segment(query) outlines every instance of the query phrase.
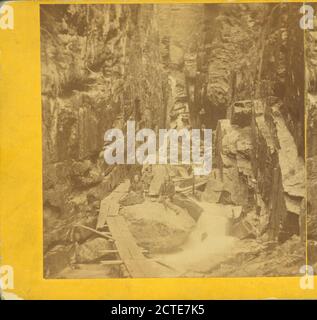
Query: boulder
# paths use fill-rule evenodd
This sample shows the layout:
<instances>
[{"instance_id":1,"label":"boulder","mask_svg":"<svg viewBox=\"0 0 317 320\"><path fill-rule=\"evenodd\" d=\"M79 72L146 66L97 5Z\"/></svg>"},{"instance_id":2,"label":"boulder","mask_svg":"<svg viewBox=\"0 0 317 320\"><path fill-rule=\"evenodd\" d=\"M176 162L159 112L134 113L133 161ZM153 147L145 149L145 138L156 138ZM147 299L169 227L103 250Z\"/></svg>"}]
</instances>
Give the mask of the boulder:
<instances>
[{"instance_id":1,"label":"boulder","mask_svg":"<svg viewBox=\"0 0 317 320\"><path fill-rule=\"evenodd\" d=\"M220 202L221 196L224 189L223 183L220 179L220 175L219 170L215 169L213 172L210 176L205 189L202 195L202 200L205 201L209 202L216 203Z\"/></svg>"},{"instance_id":2,"label":"boulder","mask_svg":"<svg viewBox=\"0 0 317 320\"><path fill-rule=\"evenodd\" d=\"M45 265L44 274L45 278L48 278L52 277L65 268L70 264L70 258L73 246L71 245L66 246L62 245L57 245L44 255L44 267Z\"/></svg>"},{"instance_id":3,"label":"boulder","mask_svg":"<svg viewBox=\"0 0 317 320\"><path fill-rule=\"evenodd\" d=\"M48 218L44 219L44 250L45 252L56 244L70 244L73 240L74 233L77 233L76 237L80 241L84 241L92 235L91 231L83 229L84 228L72 227L77 224L78 224L93 228L96 226L97 218L96 216L89 216L78 214L80 215L74 215L68 219L58 219Z\"/></svg>"},{"instance_id":4,"label":"boulder","mask_svg":"<svg viewBox=\"0 0 317 320\"><path fill-rule=\"evenodd\" d=\"M203 208L194 201L190 199L186 196L182 194L176 194L173 198L173 204L174 204L186 210L187 210L188 214L196 221L198 221L200 217L202 212L203 212Z\"/></svg>"},{"instance_id":5,"label":"boulder","mask_svg":"<svg viewBox=\"0 0 317 320\"><path fill-rule=\"evenodd\" d=\"M256 238L257 234L257 229L259 221L258 217L253 213L249 213L248 215L232 225L229 232L230 235L236 237L240 239L252 238Z\"/></svg>"},{"instance_id":6,"label":"boulder","mask_svg":"<svg viewBox=\"0 0 317 320\"><path fill-rule=\"evenodd\" d=\"M103 238L94 238L96 239L89 240L82 244L77 246L76 249L76 257L75 259L76 263L84 263L91 262L97 260L101 258L105 255L104 250L107 250L112 249L112 244L107 240Z\"/></svg>"},{"instance_id":7,"label":"boulder","mask_svg":"<svg viewBox=\"0 0 317 320\"><path fill-rule=\"evenodd\" d=\"M128 224L129 229L136 240L138 245L152 252L167 252L172 251L180 247L187 239L195 225L194 220L190 217L186 211L180 208L178 216L173 210L164 208L163 204L156 202L150 202L148 201L143 204L125 207L120 212L125 218Z\"/></svg>"},{"instance_id":8,"label":"boulder","mask_svg":"<svg viewBox=\"0 0 317 320\"><path fill-rule=\"evenodd\" d=\"M82 162L74 162L72 168L72 180L74 187L79 188L85 188L93 186L103 181L103 172L101 168L96 166L92 165L91 161L87 160L86 160Z\"/></svg>"}]
</instances>

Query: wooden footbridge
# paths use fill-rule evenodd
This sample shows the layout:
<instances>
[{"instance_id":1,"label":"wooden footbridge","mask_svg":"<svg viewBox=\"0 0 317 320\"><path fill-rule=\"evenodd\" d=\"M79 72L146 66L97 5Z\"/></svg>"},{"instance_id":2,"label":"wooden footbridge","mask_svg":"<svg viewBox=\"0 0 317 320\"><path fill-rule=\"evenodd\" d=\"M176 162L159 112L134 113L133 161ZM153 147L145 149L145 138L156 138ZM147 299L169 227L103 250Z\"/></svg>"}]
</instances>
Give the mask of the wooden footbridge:
<instances>
[{"instance_id":1,"label":"wooden footbridge","mask_svg":"<svg viewBox=\"0 0 317 320\"><path fill-rule=\"evenodd\" d=\"M133 278L151 278L176 275L178 271L170 267L159 261L148 258L144 255L145 251L137 245L136 241L129 230L128 225L124 217L119 214L120 205L119 200L128 193L129 183L128 179L116 187L108 196L101 201L100 210L97 223L96 230L99 234L114 242L114 250L107 250L107 253L115 254L118 260L107 260L100 262L106 265L124 264L129 274ZM167 173L165 166L158 165L152 167L154 176L149 192L149 196L158 196L159 189ZM185 185L176 187L176 191L185 195L193 191L192 183L185 183ZM195 184L196 188L206 184L207 179L201 178ZM186 182L184 177L180 180Z\"/></svg>"},{"instance_id":2,"label":"wooden footbridge","mask_svg":"<svg viewBox=\"0 0 317 320\"><path fill-rule=\"evenodd\" d=\"M133 278L151 278L160 277L162 272L162 267L156 262L145 257L144 252L137 244L129 229L124 217L118 214L119 212L119 199L128 192L129 181L127 180L122 183L107 197L101 201L100 211L97 223L97 229L101 230L107 227L111 238L114 242L115 250L118 260L112 261L105 260L105 261L100 262L104 264L124 264L129 274Z\"/></svg>"}]
</instances>

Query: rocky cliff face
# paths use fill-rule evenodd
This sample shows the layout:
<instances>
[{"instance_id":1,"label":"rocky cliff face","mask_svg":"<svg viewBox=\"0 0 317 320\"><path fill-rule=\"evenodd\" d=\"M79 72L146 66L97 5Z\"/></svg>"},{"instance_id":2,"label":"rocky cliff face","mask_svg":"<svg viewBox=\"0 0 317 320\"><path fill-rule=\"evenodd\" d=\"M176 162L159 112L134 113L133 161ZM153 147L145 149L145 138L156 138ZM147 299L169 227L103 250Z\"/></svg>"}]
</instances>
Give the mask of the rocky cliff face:
<instances>
[{"instance_id":1,"label":"rocky cliff face","mask_svg":"<svg viewBox=\"0 0 317 320\"><path fill-rule=\"evenodd\" d=\"M44 244L47 259L54 259L55 251L64 254L65 250L55 246L62 244L68 248L73 236L69 231L71 225L78 223L94 227L100 201L128 174L125 166L111 167L106 165L103 158L103 137L106 130L115 127L123 129L128 118L136 120L140 128L173 128L206 126L215 130L215 167L203 196L206 200L243 207L241 220L249 214L256 216L256 237L263 236L284 241L294 234L303 234L305 217L304 128L304 59L303 32L298 27L299 4L230 4L110 5L73 5L41 6L41 48L42 72L44 228ZM316 115L314 107L316 91L315 50L312 45L309 50L309 117L308 138L314 142ZM309 207L312 224L308 232L313 239L316 230L314 187L316 148L310 143L308 165L311 178ZM80 230L80 239L87 239L92 234ZM307 37L314 43L316 37L312 31Z\"/></svg>"},{"instance_id":2,"label":"rocky cliff face","mask_svg":"<svg viewBox=\"0 0 317 320\"><path fill-rule=\"evenodd\" d=\"M181 113L190 112L190 123L195 127L199 127L202 123L216 130L217 121L226 117L228 107L234 99L243 99L243 96L252 96L254 89L254 80L257 67L260 45L259 40L261 36L265 22L265 14L270 8L266 5L251 5L245 4L223 5L218 4L208 5L193 5L170 5L158 6L160 28L161 56L164 71L169 75L169 86L171 93L171 99L168 104L169 117L172 126L179 124L177 116Z\"/></svg>"},{"instance_id":3,"label":"rocky cliff face","mask_svg":"<svg viewBox=\"0 0 317 320\"><path fill-rule=\"evenodd\" d=\"M103 146L103 137L106 130L113 127L123 127L128 118L136 119L142 126L153 127L163 121L161 109L165 104L165 96L167 77L161 72L160 64L158 24L155 18L156 10L154 6L96 5L66 5L64 6L42 6L41 15L42 92L43 120L43 166L44 209L48 224L44 226L50 229L51 220L72 219L94 210L90 205L96 200L100 199L118 183L124 174L121 168L109 168L105 165L102 152ZM47 247L53 246L52 231L46 242ZM109 173L105 181L105 172Z\"/></svg>"},{"instance_id":4,"label":"rocky cliff face","mask_svg":"<svg viewBox=\"0 0 317 320\"><path fill-rule=\"evenodd\" d=\"M239 43L222 41L220 47L236 44L236 49L222 55L231 61L223 63L231 72L226 79L224 70L221 79L215 85L223 84L223 95L227 100L222 103L216 103L218 108L225 108L228 120L217 120L216 143L216 164L220 173L219 177L223 184L223 191L220 200L242 206L244 215L254 211L258 217L258 232L268 235L272 239L285 240L293 234L299 234L302 217L305 213L304 204L305 193L304 151L304 60L303 31L298 28L298 9L297 5L273 4L264 6L259 14L242 5L240 12L246 19L239 17L236 27L245 32L245 40ZM231 11L221 11L222 21L227 21L228 28L232 28ZM218 186L212 177L210 185ZM217 45L217 40L213 39L213 45ZM209 81L209 86L216 81ZM247 43L246 48L241 45ZM217 64L218 68L223 64ZM255 9L251 4L250 8Z\"/></svg>"}]
</instances>

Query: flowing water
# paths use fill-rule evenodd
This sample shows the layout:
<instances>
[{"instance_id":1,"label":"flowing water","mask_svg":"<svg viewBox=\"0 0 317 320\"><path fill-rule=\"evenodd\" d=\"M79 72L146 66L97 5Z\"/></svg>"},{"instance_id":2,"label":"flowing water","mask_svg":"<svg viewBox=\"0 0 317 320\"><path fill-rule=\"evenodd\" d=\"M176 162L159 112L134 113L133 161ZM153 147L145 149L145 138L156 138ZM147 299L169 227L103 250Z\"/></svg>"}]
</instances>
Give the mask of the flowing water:
<instances>
[{"instance_id":1,"label":"flowing water","mask_svg":"<svg viewBox=\"0 0 317 320\"><path fill-rule=\"evenodd\" d=\"M228 256L238 240L237 239L226 235L226 230L228 219L232 214L232 206L219 204L215 203L199 202L199 204L204 210L194 229L185 244L181 247L179 251L173 253L156 255L155 258L161 262L176 270L181 275L193 275L199 273L206 273L215 265L222 261Z\"/></svg>"}]
</instances>

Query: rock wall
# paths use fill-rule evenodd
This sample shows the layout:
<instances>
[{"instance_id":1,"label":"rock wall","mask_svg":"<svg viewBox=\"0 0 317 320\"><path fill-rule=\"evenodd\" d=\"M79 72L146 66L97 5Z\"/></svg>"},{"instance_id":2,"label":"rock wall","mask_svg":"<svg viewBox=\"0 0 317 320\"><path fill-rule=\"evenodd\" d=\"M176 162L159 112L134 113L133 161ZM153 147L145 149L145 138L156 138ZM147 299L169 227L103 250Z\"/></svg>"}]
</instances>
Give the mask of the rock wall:
<instances>
[{"instance_id":1,"label":"rock wall","mask_svg":"<svg viewBox=\"0 0 317 320\"><path fill-rule=\"evenodd\" d=\"M264 97L269 95L277 97L284 102L281 106L281 112L284 118L289 131L292 133L300 155L304 157L304 116L305 112L304 103L304 72L305 68L304 57L304 31L297 26L300 19L300 4L271 4L268 14L265 34L263 38L264 45L263 50L263 56L261 62L260 87L260 96Z\"/></svg>"},{"instance_id":2,"label":"rock wall","mask_svg":"<svg viewBox=\"0 0 317 320\"><path fill-rule=\"evenodd\" d=\"M168 75L168 83L169 87L166 114L166 126L181 128L189 124L189 119L191 106L194 102L195 87L195 83L197 75L197 68L198 58L201 48L201 36L203 33L205 23L204 16L204 10L205 6L202 4L172 4L168 5L157 5L160 40L160 49L162 68L162 72Z\"/></svg>"},{"instance_id":3,"label":"rock wall","mask_svg":"<svg viewBox=\"0 0 317 320\"><path fill-rule=\"evenodd\" d=\"M169 97L167 111L167 125L182 127L185 123L180 123L178 115L189 113L190 125L197 127L203 124L216 129L217 121L226 117L228 107L235 98L250 97L255 89L253 80L256 67L259 48L259 42L268 5L256 4L233 4L229 6L224 4L192 4L157 6L160 26L161 56L164 71L169 75Z\"/></svg>"},{"instance_id":4,"label":"rock wall","mask_svg":"<svg viewBox=\"0 0 317 320\"><path fill-rule=\"evenodd\" d=\"M70 203L70 196L98 185L103 181L105 171L110 170L104 163L102 152L103 146L103 137L106 130L113 127L124 127L123 123L129 118L138 120L141 126L152 127L162 120L161 109L164 104L164 93L167 80L160 71L158 31L155 18L156 13L154 6L90 5L63 5L59 6L41 6L41 39L42 85L43 135L43 165L44 207L54 211L60 215L69 214L76 209Z\"/></svg>"},{"instance_id":5,"label":"rock wall","mask_svg":"<svg viewBox=\"0 0 317 320\"><path fill-rule=\"evenodd\" d=\"M205 123L209 127L216 129L217 121L227 117L228 110L231 104L235 100L242 100L251 98L255 89L254 81L257 71L257 65L259 58L260 45L259 41L263 27L265 23L265 15L268 9L268 5L256 4L235 4L231 5L221 4L215 11L214 6L205 6L205 18L206 24L205 33L203 39L203 53L199 62L199 77L197 81L195 107L201 116L200 121Z\"/></svg>"},{"instance_id":6,"label":"rock wall","mask_svg":"<svg viewBox=\"0 0 317 320\"><path fill-rule=\"evenodd\" d=\"M213 97L224 97L213 104L225 110L227 120L216 119L217 124L215 148L216 152L216 165L220 172L219 177L223 183L220 201L242 206L242 219L249 212L255 212L258 220L258 234L265 234L272 239L284 240L294 234L304 234L305 197L304 142L304 58L303 32L298 26L299 4L270 4L262 6L261 14L252 11L254 5L246 6L242 5L236 14L243 14L235 25L231 9L219 12L222 33L227 29L232 36L236 30L244 41L238 43L239 37L234 37L227 42L225 36L219 41L214 37L211 46L216 55L210 66L210 75L219 75L215 78L210 78L206 88L216 88L221 86L222 90L213 90ZM213 176L206 193L213 189L212 184L219 190L219 182L215 183ZM223 64L216 60L218 50L222 53ZM247 34L248 28L254 31ZM221 77L217 70L221 69ZM234 50L224 50L230 47ZM244 33L248 40L243 38ZM249 44L244 48L245 43Z\"/></svg>"},{"instance_id":7,"label":"rock wall","mask_svg":"<svg viewBox=\"0 0 317 320\"><path fill-rule=\"evenodd\" d=\"M106 130L113 127L122 128L128 119L135 119L141 126L153 128L158 125L163 126L165 117L162 113L166 99L168 76L161 72L158 25L156 7L152 5L112 5L75 5L41 6L41 44L42 78L43 158L44 247L45 275L51 276L67 265L72 255L74 241L82 242L94 236L91 232L79 229L74 233L74 225L78 223L95 229L99 206L99 200L105 197L127 174L127 168L123 166L107 166L103 158L103 138ZM61 261L60 265L56 267L56 261Z\"/></svg>"},{"instance_id":8,"label":"rock wall","mask_svg":"<svg viewBox=\"0 0 317 320\"><path fill-rule=\"evenodd\" d=\"M265 148L271 151L263 157L263 146L259 141L255 144L261 148L256 155L253 166L257 171L258 181L264 202L270 216L269 226L272 230L273 236L277 236L283 239L287 238L293 233L304 235L305 229L303 222L305 213L304 202L305 195L304 146L304 126L305 108L304 85L304 31L297 26L300 18L299 11L300 4L271 4L269 11L265 33L262 39L264 43L258 87L258 94L264 103L263 115L258 114L259 108L255 117L255 122L259 123L256 118L261 117L262 127L267 126L262 133L263 138L270 142L264 144Z\"/></svg>"}]
</instances>

